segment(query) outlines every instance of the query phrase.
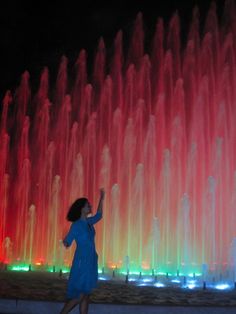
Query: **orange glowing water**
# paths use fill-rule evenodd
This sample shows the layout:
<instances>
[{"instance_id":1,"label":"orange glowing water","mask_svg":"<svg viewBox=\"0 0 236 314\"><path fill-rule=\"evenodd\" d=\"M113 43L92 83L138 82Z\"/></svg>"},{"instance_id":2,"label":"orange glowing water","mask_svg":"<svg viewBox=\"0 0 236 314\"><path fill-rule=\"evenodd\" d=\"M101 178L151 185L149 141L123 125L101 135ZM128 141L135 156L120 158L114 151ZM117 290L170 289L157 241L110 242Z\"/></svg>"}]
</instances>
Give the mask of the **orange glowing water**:
<instances>
[{"instance_id":1,"label":"orange glowing water","mask_svg":"<svg viewBox=\"0 0 236 314\"><path fill-rule=\"evenodd\" d=\"M114 268L127 266L131 269L197 269L198 265L207 264L214 268L227 262L230 245L236 233L236 24L234 2L229 0L225 6L225 20L221 27L218 21L214 4L210 9L205 25L204 35L200 39L198 13L197 8L194 12L186 46L180 44L180 21L176 13L170 21L168 30L164 30L162 18L158 20L150 54L144 54L142 15L137 16L127 58L123 56L121 31L115 39L114 52L109 73L106 72L106 52L103 40L99 43L91 81L88 80L86 66L86 52L81 50L76 65L76 77L74 81L68 79L67 59L62 57L55 88L49 87L49 74L47 69L43 70L38 91L35 95L31 94L28 72L24 73L19 87L13 98L7 93L2 104L0 128L0 254L2 260L17 261L35 264L67 264L72 256L62 250L61 240L69 226L65 219L68 207L77 197L88 196L95 211L100 186L105 188L106 196L103 221L97 225L97 248L101 266Z\"/></svg>"}]
</instances>

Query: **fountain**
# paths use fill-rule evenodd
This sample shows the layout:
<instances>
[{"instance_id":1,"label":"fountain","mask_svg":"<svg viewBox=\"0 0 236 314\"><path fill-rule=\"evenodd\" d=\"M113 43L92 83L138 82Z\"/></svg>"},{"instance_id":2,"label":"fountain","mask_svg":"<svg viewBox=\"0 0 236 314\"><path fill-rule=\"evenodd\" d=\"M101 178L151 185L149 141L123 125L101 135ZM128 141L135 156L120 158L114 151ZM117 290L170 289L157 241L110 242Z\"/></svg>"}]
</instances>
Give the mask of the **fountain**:
<instances>
[{"instance_id":1,"label":"fountain","mask_svg":"<svg viewBox=\"0 0 236 314\"><path fill-rule=\"evenodd\" d=\"M15 93L7 92L1 104L0 142L0 260L4 263L63 268L70 265L73 250L63 252L61 241L69 226L65 219L68 207L77 197L87 196L95 207L99 187L105 187L106 197L103 221L97 225L97 246L100 268L104 270L115 269L126 273L151 274L165 273L167 277L176 272L185 276L201 272L204 264L204 279L208 272L223 271L227 268L230 245L236 234L235 204L236 196L236 62L236 29L234 1L226 0L225 5L225 18L222 24L218 22L215 3L210 6L203 34L199 34L199 12L195 7L186 45L181 45L180 34L180 22L177 12L170 21L169 27L165 30L162 18L158 19L150 53L145 55L142 14L137 15L127 57L123 57L122 40L122 31L117 34L114 45L114 54L112 60L107 60L104 40L100 40L95 58L93 74L89 80L86 68L86 52L82 49L76 63L76 76L73 82L67 70L67 58L62 56L55 88L49 87L49 72L47 68L42 71L38 91L32 95L29 73L25 72ZM107 73L106 63L112 64Z\"/></svg>"}]
</instances>

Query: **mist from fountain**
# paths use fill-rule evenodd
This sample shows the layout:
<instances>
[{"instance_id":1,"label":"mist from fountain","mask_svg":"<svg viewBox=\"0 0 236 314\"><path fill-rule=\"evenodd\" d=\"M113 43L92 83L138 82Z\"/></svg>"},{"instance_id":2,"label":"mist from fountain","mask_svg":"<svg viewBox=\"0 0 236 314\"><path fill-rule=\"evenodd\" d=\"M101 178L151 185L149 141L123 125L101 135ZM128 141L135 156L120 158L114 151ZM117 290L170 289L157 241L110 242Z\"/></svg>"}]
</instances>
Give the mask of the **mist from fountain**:
<instances>
[{"instance_id":1,"label":"mist from fountain","mask_svg":"<svg viewBox=\"0 0 236 314\"><path fill-rule=\"evenodd\" d=\"M95 207L99 187L105 187L106 195L103 221L97 226L97 244L100 267L138 271L191 272L201 271L202 265L208 265L210 270L216 269L218 265L226 265L230 245L235 236L236 229L235 210L236 191L235 187L236 159L236 26L234 1L226 0L224 18L219 24L214 3L210 7L203 32L200 36L198 8L194 9L186 45L181 44L179 15L175 12L166 29L162 19L158 19L149 54L144 51L144 36L142 14L137 15L127 56L123 55L122 31L118 32L114 44L114 54L111 60L107 60L104 40L100 39L91 77L87 74L86 51L82 50L76 62L76 74L73 80L68 72L66 56L62 58L55 87L49 86L49 72L47 68L42 71L38 91L32 95L29 74L25 72L14 95L7 91L2 103L0 126L0 255L2 262L53 265L70 265L72 252L63 253L60 242L69 226L65 219L68 207L77 197L87 196ZM11 242L12 254L8 253ZM107 72L107 63L111 66Z\"/></svg>"}]
</instances>

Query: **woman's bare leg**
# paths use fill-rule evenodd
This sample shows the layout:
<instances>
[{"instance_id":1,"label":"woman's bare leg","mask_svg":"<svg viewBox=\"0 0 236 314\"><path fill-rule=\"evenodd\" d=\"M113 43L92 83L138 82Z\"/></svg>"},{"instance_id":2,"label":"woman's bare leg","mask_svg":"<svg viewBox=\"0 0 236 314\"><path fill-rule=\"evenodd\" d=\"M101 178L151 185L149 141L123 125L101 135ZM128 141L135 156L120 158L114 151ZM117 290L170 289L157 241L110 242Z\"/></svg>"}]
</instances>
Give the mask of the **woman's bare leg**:
<instances>
[{"instance_id":1,"label":"woman's bare leg","mask_svg":"<svg viewBox=\"0 0 236 314\"><path fill-rule=\"evenodd\" d=\"M79 308L80 308L80 314L88 314L89 302L89 295L84 295L83 299L81 300Z\"/></svg>"},{"instance_id":2,"label":"woman's bare leg","mask_svg":"<svg viewBox=\"0 0 236 314\"><path fill-rule=\"evenodd\" d=\"M82 302L83 298L84 298L84 294L81 294L79 299L71 299L66 302L63 308L60 313L61 314L67 314L75 307Z\"/></svg>"}]
</instances>

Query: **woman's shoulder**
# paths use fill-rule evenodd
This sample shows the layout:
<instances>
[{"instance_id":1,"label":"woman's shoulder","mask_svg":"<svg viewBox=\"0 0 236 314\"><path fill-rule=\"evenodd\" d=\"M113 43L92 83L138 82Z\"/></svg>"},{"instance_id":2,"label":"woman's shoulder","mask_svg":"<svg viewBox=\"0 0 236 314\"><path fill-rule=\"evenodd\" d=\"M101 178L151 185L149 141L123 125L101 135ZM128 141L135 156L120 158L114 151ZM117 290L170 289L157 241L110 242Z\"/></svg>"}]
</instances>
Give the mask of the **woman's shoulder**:
<instances>
[{"instance_id":1,"label":"woman's shoulder","mask_svg":"<svg viewBox=\"0 0 236 314\"><path fill-rule=\"evenodd\" d=\"M73 223L75 227L81 227L87 224L87 219L79 219Z\"/></svg>"}]
</instances>

